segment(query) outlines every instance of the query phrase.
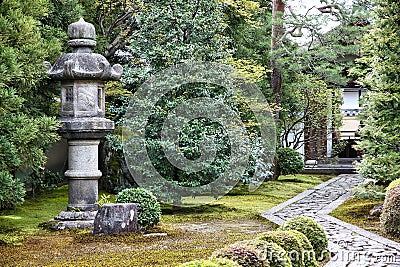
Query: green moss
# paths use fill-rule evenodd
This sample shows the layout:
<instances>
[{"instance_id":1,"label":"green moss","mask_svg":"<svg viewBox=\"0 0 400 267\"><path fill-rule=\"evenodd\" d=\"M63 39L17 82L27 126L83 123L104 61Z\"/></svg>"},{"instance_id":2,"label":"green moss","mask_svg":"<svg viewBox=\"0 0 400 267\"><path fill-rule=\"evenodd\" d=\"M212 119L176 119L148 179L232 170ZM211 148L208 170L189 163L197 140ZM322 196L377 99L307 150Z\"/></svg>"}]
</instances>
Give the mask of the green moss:
<instances>
[{"instance_id":1,"label":"green moss","mask_svg":"<svg viewBox=\"0 0 400 267\"><path fill-rule=\"evenodd\" d=\"M168 222L185 222L216 219L240 219L265 220L259 215L263 212L299 194L307 189L311 188L333 177L325 175L290 175L286 176L281 176L278 181L271 181L263 183L255 192L249 192L247 184L240 183L228 194L217 201L210 204L197 207L174 207L163 205L163 221Z\"/></svg>"},{"instance_id":2,"label":"green moss","mask_svg":"<svg viewBox=\"0 0 400 267\"><path fill-rule=\"evenodd\" d=\"M35 198L27 199L23 205L18 207L14 210L10 210L0 211L0 228L19 229L24 232L29 233L34 233L39 230L38 226L39 224L47 221L55 216L61 211L66 209L68 202L68 186L63 186L56 189L46 192Z\"/></svg>"},{"instance_id":3,"label":"green moss","mask_svg":"<svg viewBox=\"0 0 400 267\"><path fill-rule=\"evenodd\" d=\"M260 213L330 178L326 176L296 175L297 176L280 177L279 181L273 181L265 183L255 192L248 192L247 185L239 184L232 193L211 204L199 207L185 208L163 206L162 223L150 231L161 233L167 233L167 236L145 236L137 234L97 237L91 236L89 231L76 230L72 231L52 232L38 228L38 224L45 222L52 218L67 207L68 188L65 186L48 192L34 199L27 200L25 204L13 211L4 211L0 213L0 224L1 234L6 235L9 243L21 243L16 247L0 245L0 266L17 265L22 266L174 266L192 260L209 258L212 253L228 244L232 244L238 241L256 238L257 234L275 227L266 220L259 216Z\"/></svg>"},{"instance_id":4,"label":"green moss","mask_svg":"<svg viewBox=\"0 0 400 267\"><path fill-rule=\"evenodd\" d=\"M180 267L224 267L240 267L240 265L233 261L226 259L212 259L208 260L197 260L185 263L179 266Z\"/></svg>"},{"instance_id":5,"label":"green moss","mask_svg":"<svg viewBox=\"0 0 400 267\"><path fill-rule=\"evenodd\" d=\"M332 211L330 215L339 219L345 222L355 225L359 227L379 234L380 223L378 217L369 216L369 212L375 205L382 204L384 200L375 200L355 198L350 198L340 205L336 210Z\"/></svg>"}]
</instances>

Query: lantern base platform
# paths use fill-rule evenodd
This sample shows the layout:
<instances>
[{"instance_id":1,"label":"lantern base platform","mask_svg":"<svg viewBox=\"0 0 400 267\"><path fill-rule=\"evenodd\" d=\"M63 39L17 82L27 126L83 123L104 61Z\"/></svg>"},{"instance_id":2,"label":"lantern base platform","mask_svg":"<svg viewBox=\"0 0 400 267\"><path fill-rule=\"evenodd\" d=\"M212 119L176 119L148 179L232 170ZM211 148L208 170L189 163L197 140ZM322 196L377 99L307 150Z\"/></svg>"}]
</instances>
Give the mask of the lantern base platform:
<instances>
[{"instance_id":1,"label":"lantern base platform","mask_svg":"<svg viewBox=\"0 0 400 267\"><path fill-rule=\"evenodd\" d=\"M78 229L92 229L94 225L94 220L98 211L73 212L71 211L62 211L52 220L48 221L47 224L48 227L53 230Z\"/></svg>"}]
</instances>

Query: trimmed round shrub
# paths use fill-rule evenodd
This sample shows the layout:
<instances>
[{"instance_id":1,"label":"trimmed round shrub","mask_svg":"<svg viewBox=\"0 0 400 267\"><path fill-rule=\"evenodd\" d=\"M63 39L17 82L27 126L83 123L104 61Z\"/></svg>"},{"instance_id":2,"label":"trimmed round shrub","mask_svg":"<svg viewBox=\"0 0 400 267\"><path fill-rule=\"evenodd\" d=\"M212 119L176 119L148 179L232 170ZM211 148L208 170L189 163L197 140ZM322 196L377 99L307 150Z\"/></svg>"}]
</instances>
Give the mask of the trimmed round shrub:
<instances>
[{"instance_id":1,"label":"trimmed round shrub","mask_svg":"<svg viewBox=\"0 0 400 267\"><path fill-rule=\"evenodd\" d=\"M151 227L158 223L161 219L161 208L159 203L156 197L149 191L145 189L139 188L129 188L123 190L117 194L116 201L118 203L136 203L138 210L138 223L141 228Z\"/></svg>"},{"instance_id":2,"label":"trimmed round shrub","mask_svg":"<svg viewBox=\"0 0 400 267\"><path fill-rule=\"evenodd\" d=\"M196 260L184 263L178 266L181 267L241 267L239 264L231 260L223 258L212 258L214 259L210 259Z\"/></svg>"},{"instance_id":3,"label":"trimmed round shrub","mask_svg":"<svg viewBox=\"0 0 400 267\"><path fill-rule=\"evenodd\" d=\"M5 209L12 209L16 207L14 206L21 205L24 201L25 191L24 184L18 179L13 178L8 172L0 171L0 210Z\"/></svg>"},{"instance_id":4,"label":"trimmed round shrub","mask_svg":"<svg viewBox=\"0 0 400 267\"><path fill-rule=\"evenodd\" d=\"M303 159L300 153L297 151L291 148L278 148L277 152L278 172L282 175L296 174L301 173L304 169L304 164Z\"/></svg>"},{"instance_id":5,"label":"trimmed round shrub","mask_svg":"<svg viewBox=\"0 0 400 267\"><path fill-rule=\"evenodd\" d=\"M400 186L400 179L395 179L397 180L392 181L388 186L386 189L387 194L390 190L391 190L399 186Z\"/></svg>"},{"instance_id":6,"label":"trimmed round shrub","mask_svg":"<svg viewBox=\"0 0 400 267\"><path fill-rule=\"evenodd\" d=\"M318 264L315 258L315 253L312 246L310 242L305 235L298 231L294 230L290 230L284 231L279 230L277 231L272 231L261 234L258 239L266 241L273 242L279 245L284 249L285 249L292 263L292 267L317 267Z\"/></svg>"},{"instance_id":7,"label":"trimmed round shrub","mask_svg":"<svg viewBox=\"0 0 400 267\"><path fill-rule=\"evenodd\" d=\"M268 260L271 267L292 267L291 261L286 252L282 247L275 243L262 240L253 239L255 240L250 240L240 241L236 243L236 245L247 246L254 248L262 257Z\"/></svg>"},{"instance_id":8,"label":"trimmed round shrub","mask_svg":"<svg viewBox=\"0 0 400 267\"><path fill-rule=\"evenodd\" d=\"M240 245L236 244L232 244L213 253L212 258L225 258L237 262L240 266L245 267L270 267L269 263L267 259L263 259L261 255L253 248L249 246Z\"/></svg>"},{"instance_id":9,"label":"trimmed round shrub","mask_svg":"<svg viewBox=\"0 0 400 267\"><path fill-rule=\"evenodd\" d=\"M280 228L282 230L296 230L302 233L307 237L311 244L314 250L317 259L324 259L327 253L328 244L328 240L325 232L323 228L315 221L311 218L303 216L296 216L286 221Z\"/></svg>"},{"instance_id":10,"label":"trimmed round shrub","mask_svg":"<svg viewBox=\"0 0 400 267\"><path fill-rule=\"evenodd\" d=\"M395 187L389 191L386 196L383 207L382 213L380 219L382 229L385 233L396 237L400 237L400 187Z\"/></svg>"}]
</instances>

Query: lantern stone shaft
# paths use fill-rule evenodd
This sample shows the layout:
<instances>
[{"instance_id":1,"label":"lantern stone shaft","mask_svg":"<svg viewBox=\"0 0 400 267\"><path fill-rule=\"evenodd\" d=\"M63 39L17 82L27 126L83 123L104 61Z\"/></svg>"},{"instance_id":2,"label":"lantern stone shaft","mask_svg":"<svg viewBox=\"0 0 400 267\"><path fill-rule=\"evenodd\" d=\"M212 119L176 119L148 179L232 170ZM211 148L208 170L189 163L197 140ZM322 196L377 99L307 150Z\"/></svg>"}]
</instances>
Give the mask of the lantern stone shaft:
<instances>
[{"instance_id":1,"label":"lantern stone shaft","mask_svg":"<svg viewBox=\"0 0 400 267\"><path fill-rule=\"evenodd\" d=\"M99 54L93 53L91 48L96 45L95 36L95 27L82 19L69 25L68 30L69 39L68 45L73 48L73 52L62 55L53 65L48 64L48 74L52 79L61 81L61 118L62 125L59 131L60 135L68 140L68 169L64 174L69 180L69 197L67 211L97 211L97 207L95 203L98 199L98 180L102 174L98 168L98 145L101 138L114 129L114 123L104 117L105 111L105 89L104 82L108 80L118 80L122 74L122 66L118 64L111 66L105 57Z\"/></svg>"}]
</instances>

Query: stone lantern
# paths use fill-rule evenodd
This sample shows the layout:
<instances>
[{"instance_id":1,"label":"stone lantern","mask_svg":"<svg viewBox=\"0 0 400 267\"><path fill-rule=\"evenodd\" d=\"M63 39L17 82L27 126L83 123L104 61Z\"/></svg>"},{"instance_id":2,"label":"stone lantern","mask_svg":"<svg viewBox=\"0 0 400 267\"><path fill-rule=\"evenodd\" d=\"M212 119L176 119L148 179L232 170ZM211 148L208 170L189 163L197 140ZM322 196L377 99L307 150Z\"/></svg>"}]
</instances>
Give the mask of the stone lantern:
<instances>
[{"instance_id":1,"label":"stone lantern","mask_svg":"<svg viewBox=\"0 0 400 267\"><path fill-rule=\"evenodd\" d=\"M101 138L114 129L114 123L104 117L105 111L105 92L104 81L109 80L118 80L122 74L122 66L118 64L111 66L107 59L100 54L92 53L91 48L96 45L95 36L95 27L82 19L69 25L68 30L69 41L68 45L73 48L72 52L63 55L52 65L48 62L48 74L52 79L61 81L61 119L62 125L58 133L68 140L68 169L65 174L69 181L68 204L67 211L62 212L55 218L57 223L55 229L71 228L86 228L91 227L98 208L95 203L98 199L98 180L102 174L98 168L98 146Z\"/></svg>"}]
</instances>

